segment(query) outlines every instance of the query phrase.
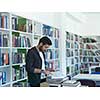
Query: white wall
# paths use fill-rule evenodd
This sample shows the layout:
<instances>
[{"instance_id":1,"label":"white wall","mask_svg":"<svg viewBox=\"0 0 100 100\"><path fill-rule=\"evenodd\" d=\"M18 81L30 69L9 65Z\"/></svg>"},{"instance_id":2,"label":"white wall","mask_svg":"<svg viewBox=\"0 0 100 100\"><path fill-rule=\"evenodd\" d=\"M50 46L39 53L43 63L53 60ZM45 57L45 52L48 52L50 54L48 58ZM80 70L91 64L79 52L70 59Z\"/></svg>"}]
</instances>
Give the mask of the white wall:
<instances>
[{"instance_id":1,"label":"white wall","mask_svg":"<svg viewBox=\"0 0 100 100\"><path fill-rule=\"evenodd\" d=\"M87 12L89 13L85 13L88 19L87 20L85 24L86 25L82 25L83 29L82 27L82 33L85 33L83 35L89 36L92 35L99 35L100 37L100 12Z\"/></svg>"}]
</instances>

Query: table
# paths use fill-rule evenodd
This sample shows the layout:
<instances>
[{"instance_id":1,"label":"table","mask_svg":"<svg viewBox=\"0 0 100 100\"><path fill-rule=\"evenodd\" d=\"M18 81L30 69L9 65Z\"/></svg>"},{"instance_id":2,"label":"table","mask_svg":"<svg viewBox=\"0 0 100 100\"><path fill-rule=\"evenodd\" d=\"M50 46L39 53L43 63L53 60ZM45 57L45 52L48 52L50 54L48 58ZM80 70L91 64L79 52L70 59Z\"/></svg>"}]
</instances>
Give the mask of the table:
<instances>
[{"instance_id":1,"label":"table","mask_svg":"<svg viewBox=\"0 0 100 100\"><path fill-rule=\"evenodd\" d=\"M77 79L88 79L96 81L100 81L100 74L79 74L75 76L71 79L79 80Z\"/></svg>"}]
</instances>

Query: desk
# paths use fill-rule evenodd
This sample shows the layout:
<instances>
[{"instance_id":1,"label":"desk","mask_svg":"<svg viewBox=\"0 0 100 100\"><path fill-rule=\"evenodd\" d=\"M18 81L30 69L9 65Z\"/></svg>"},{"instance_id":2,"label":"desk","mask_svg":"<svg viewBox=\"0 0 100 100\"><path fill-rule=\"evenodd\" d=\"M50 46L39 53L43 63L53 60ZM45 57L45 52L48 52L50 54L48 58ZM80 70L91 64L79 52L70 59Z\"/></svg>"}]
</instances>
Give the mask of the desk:
<instances>
[{"instance_id":1,"label":"desk","mask_svg":"<svg viewBox=\"0 0 100 100\"><path fill-rule=\"evenodd\" d=\"M96 81L99 81L100 83L100 74L79 74L75 76L71 79L79 80L77 79L88 79Z\"/></svg>"}]
</instances>

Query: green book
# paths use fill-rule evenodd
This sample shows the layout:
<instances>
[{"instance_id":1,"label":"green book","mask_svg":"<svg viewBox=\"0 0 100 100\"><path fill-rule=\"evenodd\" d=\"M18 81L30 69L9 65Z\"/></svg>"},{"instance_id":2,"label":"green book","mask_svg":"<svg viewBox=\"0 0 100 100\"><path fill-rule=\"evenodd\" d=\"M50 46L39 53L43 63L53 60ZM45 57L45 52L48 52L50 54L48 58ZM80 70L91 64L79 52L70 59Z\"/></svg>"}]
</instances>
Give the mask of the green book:
<instances>
[{"instance_id":1,"label":"green book","mask_svg":"<svg viewBox=\"0 0 100 100\"><path fill-rule=\"evenodd\" d=\"M23 31L26 32L26 18L18 17L18 29L19 31Z\"/></svg>"}]
</instances>

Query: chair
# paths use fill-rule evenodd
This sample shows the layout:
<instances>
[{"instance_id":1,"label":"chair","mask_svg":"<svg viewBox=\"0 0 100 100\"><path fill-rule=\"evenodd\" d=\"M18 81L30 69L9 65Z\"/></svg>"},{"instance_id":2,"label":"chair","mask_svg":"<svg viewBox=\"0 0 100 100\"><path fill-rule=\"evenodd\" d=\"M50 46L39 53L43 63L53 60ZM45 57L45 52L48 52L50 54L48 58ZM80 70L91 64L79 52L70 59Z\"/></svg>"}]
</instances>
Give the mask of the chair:
<instances>
[{"instance_id":1,"label":"chair","mask_svg":"<svg viewBox=\"0 0 100 100\"><path fill-rule=\"evenodd\" d=\"M76 81L80 81L81 85L84 85L90 87L96 87L96 85L95 81L87 79L79 79Z\"/></svg>"}]
</instances>

